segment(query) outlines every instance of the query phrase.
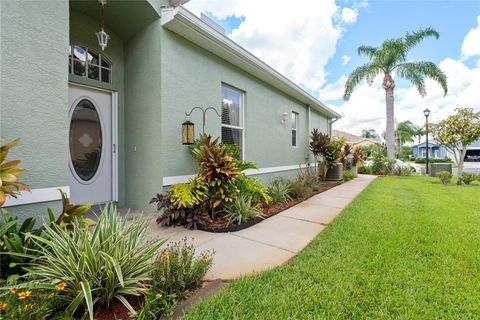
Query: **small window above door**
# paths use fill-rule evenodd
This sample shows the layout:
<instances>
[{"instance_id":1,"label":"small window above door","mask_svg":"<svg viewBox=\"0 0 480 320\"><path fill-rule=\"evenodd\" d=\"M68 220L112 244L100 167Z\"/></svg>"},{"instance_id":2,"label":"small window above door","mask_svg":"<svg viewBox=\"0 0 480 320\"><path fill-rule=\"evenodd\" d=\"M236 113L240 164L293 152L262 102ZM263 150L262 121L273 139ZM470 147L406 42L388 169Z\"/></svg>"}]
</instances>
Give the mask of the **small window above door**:
<instances>
[{"instance_id":1,"label":"small window above door","mask_svg":"<svg viewBox=\"0 0 480 320\"><path fill-rule=\"evenodd\" d=\"M107 83L111 83L112 73L112 65L108 59L103 55L83 46L77 45L71 45L69 48L69 73L78 76Z\"/></svg>"}]
</instances>

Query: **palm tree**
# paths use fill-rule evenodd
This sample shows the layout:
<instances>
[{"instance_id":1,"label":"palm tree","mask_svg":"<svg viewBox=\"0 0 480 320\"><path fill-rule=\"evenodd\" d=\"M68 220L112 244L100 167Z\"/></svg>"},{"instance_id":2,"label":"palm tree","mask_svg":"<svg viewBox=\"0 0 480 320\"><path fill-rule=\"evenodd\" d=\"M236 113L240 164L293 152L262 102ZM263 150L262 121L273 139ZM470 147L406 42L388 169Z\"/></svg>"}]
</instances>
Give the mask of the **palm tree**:
<instances>
[{"instance_id":1,"label":"palm tree","mask_svg":"<svg viewBox=\"0 0 480 320\"><path fill-rule=\"evenodd\" d=\"M418 140L418 144L422 143L421 142L421 138L426 134L425 126L414 125L415 134L414 135Z\"/></svg>"},{"instance_id":2,"label":"palm tree","mask_svg":"<svg viewBox=\"0 0 480 320\"><path fill-rule=\"evenodd\" d=\"M439 83L446 95L448 90L446 76L442 70L432 62L428 61L412 62L414 61L407 61L407 53L420 42L426 38L432 36L438 39L439 33L431 28L427 28L411 33L407 33L404 37L395 39L390 39L383 42L380 47L362 46L358 47L358 54L367 56L370 60L368 63L355 69L349 76L345 85L344 100L348 102L355 87L364 80L371 86L375 77L379 75L383 75L383 79L382 86L386 93L386 137L387 153L389 158L393 159L395 154L394 145L394 93L395 83L393 79L395 75L408 80L414 84L423 98L426 94L425 79L429 78Z\"/></svg>"},{"instance_id":3,"label":"palm tree","mask_svg":"<svg viewBox=\"0 0 480 320\"><path fill-rule=\"evenodd\" d=\"M398 142L398 150L397 148L398 153L400 153L402 145L406 142L412 142L414 137L416 133L416 131L412 122L408 120L398 123L396 127L395 134L396 137Z\"/></svg>"}]
</instances>

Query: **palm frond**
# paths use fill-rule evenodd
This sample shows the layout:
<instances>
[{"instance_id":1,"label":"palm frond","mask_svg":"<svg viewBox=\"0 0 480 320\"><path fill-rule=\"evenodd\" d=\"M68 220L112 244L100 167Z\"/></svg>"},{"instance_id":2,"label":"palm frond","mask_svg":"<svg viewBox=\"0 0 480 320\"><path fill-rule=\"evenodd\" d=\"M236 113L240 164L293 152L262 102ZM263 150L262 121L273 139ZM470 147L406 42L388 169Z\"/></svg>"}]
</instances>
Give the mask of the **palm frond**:
<instances>
[{"instance_id":1,"label":"palm frond","mask_svg":"<svg viewBox=\"0 0 480 320\"><path fill-rule=\"evenodd\" d=\"M349 76L346 82L345 86L344 97L345 102L349 100L354 89L354 88L364 80L368 80L366 81L370 84L370 86L375 76L383 72L382 66L373 63L369 63L359 67L354 70Z\"/></svg>"},{"instance_id":2,"label":"palm frond","mask_svg":"<svg viewBox=\"0 0 480 320\"><path fill-rule=\"evenodd\" d=\"M379 50L378 48L370 46L362 45L357 50L358 55L364 55L372 59L375 57Z\"/></svg>"},{"instance_id":3,"label":"palm frond","mask_svg":"<svg viewBox=\"0 0 480 320\"><path fill-rule=\"evenodd\" d=\"M407 51L414 47L415 46L424 39L432 36L436 38L437 40L439 37L439 33L434 29L430 27L421 30L410 33L408 33L404 36L403 41L407 50Z\"/></svg>"},{"instance_id":4,"label":"palm frond","mask_svg":"<svg viewBox=\"0 0 480 320\"><path fill-rule=\"evenodd\" d=\"M435 81L440 84L443 90L445 95L446 95L448 91L447 78L445 74L437 65L432 62L428 61L422 61L418 62L407 62L397 66L397 73L398 75L411 81L416 85L418 90L422 97L426 95L424 84L424 79L429 78ZM418 83L418 79L422 79L422 83L423 87L419 87Z\"/></svg>"}]
</instances>

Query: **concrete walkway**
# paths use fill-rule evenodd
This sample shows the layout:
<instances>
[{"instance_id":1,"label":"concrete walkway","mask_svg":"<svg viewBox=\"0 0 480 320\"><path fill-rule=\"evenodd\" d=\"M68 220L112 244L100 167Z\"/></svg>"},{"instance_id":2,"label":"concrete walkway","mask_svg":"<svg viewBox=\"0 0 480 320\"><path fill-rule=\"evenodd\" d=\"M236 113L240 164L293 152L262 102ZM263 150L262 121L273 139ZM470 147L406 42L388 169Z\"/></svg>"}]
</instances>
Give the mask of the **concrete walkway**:
<instances>
[{"instance_id":1,"label":"concrete walkway","mask_svg":"<svg viewBox=\"0 0 480 320\"><path fill-rule=\"evenodd\" d=\"M286 262L298 253L312 240L373 180L374 176L361 175L353 180L319 194L264 221L249 228L237 232L225 233L212 233L195 230L188 230L182 227L166 228L159 226L154 222L150 225L149 238L169 238L169 241L178 241L185 237L190 238L195 238L194 245L197 251L208 250L215 250L214 264L211 270L206 274L206 280L220 279L225 280L231 279L268 269Z\"/></svg>"}]
</instances>

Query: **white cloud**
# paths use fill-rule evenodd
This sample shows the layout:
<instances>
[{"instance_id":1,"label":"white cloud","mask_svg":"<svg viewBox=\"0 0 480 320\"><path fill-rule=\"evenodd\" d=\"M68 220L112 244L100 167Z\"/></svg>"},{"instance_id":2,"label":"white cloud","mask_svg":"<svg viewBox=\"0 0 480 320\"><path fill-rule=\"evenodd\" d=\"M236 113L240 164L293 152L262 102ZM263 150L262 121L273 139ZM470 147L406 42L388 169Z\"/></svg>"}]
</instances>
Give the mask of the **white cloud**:
<instances>
[{"instance_id":1,"label":"white cloud","mask_svg":"<svg viewBox=\"0 0 480 320\"><path fill-rule=\"evenodd\" d=\"M355 23L358 16L358 12L350 8L346 7L342 9L340 17L341 21L346 24L351 24Z\"/></svg>"},{"instance_id":2,"label":"white cloud","mask_svg":"<svg viewBox=\"0 0 480 320\"><path fill-rule=\"evenodd\" d=\"M342 65L345 65L350 61L351 57L347 55L344 55L341 57Z\"/></svg>"},{"instance_id":3,"label":"white cloud","mask_svg":"<svg viewBox=\"0 0 480 320\"><path fill-rule=\"evenodd\" d=\"M462 45L462 54L464 57L468 57L478 55L480 55L480 14L477 18L477 26L476 28L472 28L467 34Z\"/></svg>"},{"instance_id":4,"label":"white cloud","mask_svg":"<svg viewBox=\"0 0 480 320\"><path fill-rule=\"evenodd\" d=\"M335 4L335 0L298 0L293 6L291 1L283 0L232 0L226 1L204 0L192 0L184 6L197 14L207 11L221 19L231 16L244 17L242 23L229 34L230 38L247 49L281 73L296 83L302 85L306 88L313 91L319 90L325 83L326 72L325 67L329 61L335 54L337 42L341 36L347 23L352 24L358 15L357 11L347 8L341 9Z\"/></svg>"},{"instance_id":5,"label":"white cloud","mask_svg":"<svg viewBox=\"0 0 480 320\"><path fill-rule=\"evenodd\" d=\"M480 112L480 95L478 91L480 87L480 67L468 68L462 61L447 58L440 62L439 67L447 74L449 92L445 97L442 89L435 81L426 80L427 96L422 99L414 85L407 87L395 87L395 117L398 122L409 120L422 126L425 120L422 111L427 107L432 111L429 119L433 122L440 120L453 113L456 107L471 107ZM372 128L381 134L385 129L385 93L381 86L382 77L378 77L371 88L365 82L356 88L348 102L344 102L336 106L344 118L335 123L335 128L356 134L360 134L361 130ZM320 92L319 99L338 99L343 93L343 87L347 76L343 76L336 82L327 86Z\"/></svg>"},{"instance_id":6,"label":"white cloud","mask_svg":"<svg viewBox=\"0 0 480 320\"><path fill-rule=\"evenodd\" d=\"M319 91L319 98L321 101L338 100L343 98L345 84L347 80L348 76L344 75L335 82L327 85Z\"/></svg>"}]
</instances>

